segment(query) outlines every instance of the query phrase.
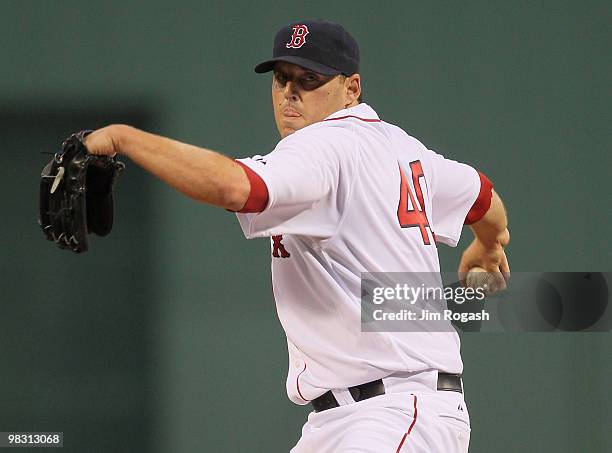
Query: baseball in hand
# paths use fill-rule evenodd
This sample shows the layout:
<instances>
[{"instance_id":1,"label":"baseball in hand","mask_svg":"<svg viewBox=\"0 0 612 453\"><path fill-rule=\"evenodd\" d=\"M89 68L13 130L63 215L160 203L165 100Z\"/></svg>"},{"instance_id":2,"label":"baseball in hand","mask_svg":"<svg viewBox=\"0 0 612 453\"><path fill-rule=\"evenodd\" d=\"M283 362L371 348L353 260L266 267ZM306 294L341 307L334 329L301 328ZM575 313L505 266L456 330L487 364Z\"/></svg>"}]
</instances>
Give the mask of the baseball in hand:
<instances>
[{"instance_id":1,"label":"baseball in hand","mask_svg":"<svg viewBox=\"0 0 612 453\"><path fill-rule=\"evenodd\" d=\"M506 285L505 281L501 273L487 272L484 268L476 266L469 270L466 276L466 286L472 288L482 288L485 294L489 295L499 291L505 289Z\"/></svg>"}]
</instances>

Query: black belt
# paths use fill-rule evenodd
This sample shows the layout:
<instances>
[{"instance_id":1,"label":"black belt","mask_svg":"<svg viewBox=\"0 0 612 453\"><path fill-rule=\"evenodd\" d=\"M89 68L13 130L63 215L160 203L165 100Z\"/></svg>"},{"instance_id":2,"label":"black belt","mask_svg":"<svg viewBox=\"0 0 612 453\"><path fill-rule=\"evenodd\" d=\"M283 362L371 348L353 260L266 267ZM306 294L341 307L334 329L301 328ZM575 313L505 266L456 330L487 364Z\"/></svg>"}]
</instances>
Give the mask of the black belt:
<instances>
[{"instance_id":1,"label":"black belt","mask_svg":"<svg viewBox=\"0 0 612 453\"><path fill-rule=\"evenodd\" d=\"M348 388L351 395L356 402L385 394L385 389L382 379L378 379L367 383ZM442 391L453 391L462 393L462 384L461 375L444 373L438 373L437 390ZM339 407L339 404L331 391L327 392L311 401L313 407L315 412L320 412L332 408Z\"/></svg>"}]
</instances>

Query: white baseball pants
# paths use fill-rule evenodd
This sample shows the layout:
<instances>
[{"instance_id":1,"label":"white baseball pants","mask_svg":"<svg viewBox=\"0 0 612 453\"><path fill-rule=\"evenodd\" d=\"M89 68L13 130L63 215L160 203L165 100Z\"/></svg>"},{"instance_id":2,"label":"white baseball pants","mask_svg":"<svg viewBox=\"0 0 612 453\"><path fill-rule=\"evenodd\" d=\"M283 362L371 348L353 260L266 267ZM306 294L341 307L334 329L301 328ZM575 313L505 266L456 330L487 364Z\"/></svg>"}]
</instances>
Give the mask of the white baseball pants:
<instances>
[{"instance_id":1,"label":"white baseball pants","mask_svg":"<svg viewBox=\"0 0 612 453\"><path fill-rule=\"evenodd\" d=\"M306 423L303 427L301 439L290 453L464 453L468 451L470 432L469 414L462 394L457 392L430 390L426 391L389 393L388 389L386 394L358 402L354 402L317 413L311 412Z\"/></svg>"}]
</instances>

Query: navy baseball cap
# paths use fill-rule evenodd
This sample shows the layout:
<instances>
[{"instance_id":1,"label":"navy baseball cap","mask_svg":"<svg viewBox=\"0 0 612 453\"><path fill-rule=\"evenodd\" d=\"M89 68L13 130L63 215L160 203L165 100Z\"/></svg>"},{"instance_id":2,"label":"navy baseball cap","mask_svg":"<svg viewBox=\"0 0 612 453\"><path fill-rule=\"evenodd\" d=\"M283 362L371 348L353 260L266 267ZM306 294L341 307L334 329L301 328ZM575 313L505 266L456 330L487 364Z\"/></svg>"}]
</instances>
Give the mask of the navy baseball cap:
<instances>
[{"instance_id":1,"label":"navy baseball cap","mask_svg":"<svg viewBox=\"0 0 612 453\"><path fill-rule=\"evenodd\" d=\"M343 74L349 76L359 72L359 48L356 41L341 25L331 22L320 20L304 20L294 22L284 27L278 31L274 39L273 58L258 64L255 68L255 72L262 73L272 71L276 62L280 61L294 64L324 75L332 75Z\"/></svg>"}]
</instances>

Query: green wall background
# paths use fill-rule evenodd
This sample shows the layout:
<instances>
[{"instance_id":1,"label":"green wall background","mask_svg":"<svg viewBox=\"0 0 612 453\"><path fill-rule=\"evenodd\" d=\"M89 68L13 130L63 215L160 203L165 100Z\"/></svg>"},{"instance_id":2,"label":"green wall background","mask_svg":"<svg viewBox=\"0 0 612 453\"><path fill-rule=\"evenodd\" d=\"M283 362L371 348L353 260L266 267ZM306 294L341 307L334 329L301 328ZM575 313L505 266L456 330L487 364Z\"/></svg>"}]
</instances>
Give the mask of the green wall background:
<instances>
[{"instance_id":1,"label":"green wall background","mask_svg":"<svg viewBox=\"0 0 612 453\"><path fill-rule=\"evenodd\" d=\"M130 118L154 132L215 149L236 157L269 152L277 141L269 95L269 78L252 73L253 65L270 54L275 29L297 17L321 17L343 23L360 42L365 99L385 120L399 125L437 151L481 169L493 180L509 211L512 242L508 250L512 271L610 271L610 142L611 7L607 1L326 2L100 2L94 5L73 1L5 1L0 4L0 110L3 121L2 186L8 208L3 214L0 294L5 322L24 327L0 332L2 357L0 419L9 429L65 431L65 451L287 452L297 439L308 409L294 406L284 396L286 348L271 294L267 241L245 241L233 215L189 201L131 165L118 186L118 223L110 239L93 240L91 257L69 257L44 241L35 221L38 175L47 158L40 151L55 151L62 138L74 130ZM611 339L609 334L472 334L463 336L466 396L473 422L471 452L603 452L612 450ZM78 300L91 310L67 311L72 326L97 321L99 329L83 329L90 355L115 373L98 373L96 384L73 391L69 376L81 376L88 362L67 345L54 352L59 359L25 365L17 359L47 341L44 316L33 330L22 308L38 304L56 280L40 263L53 263L64 274L62 285L74 285L73 297L55 302L61 308ZM86 297L101 281L100 290L110 290L107 303L134 316L134 308L143 314L140 322L113 321L100 295ZM466 230L459 248L441 251L442 267L452 271L471 234ZM52 389L62 384L62 398L48 396L32 376L42 376ZM29 385L41 395L22 406ZM66 126L48 120L49 115L67 115ZM80 283L64 277L78 267ZM14 130L27 131L32 140L20 140ZM72 416L54 418L61 408Z\"/></svg>"}]
</instances>

